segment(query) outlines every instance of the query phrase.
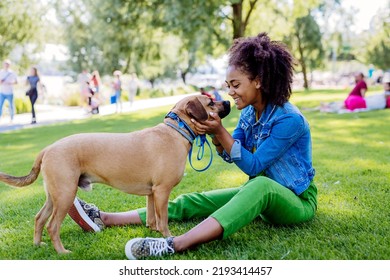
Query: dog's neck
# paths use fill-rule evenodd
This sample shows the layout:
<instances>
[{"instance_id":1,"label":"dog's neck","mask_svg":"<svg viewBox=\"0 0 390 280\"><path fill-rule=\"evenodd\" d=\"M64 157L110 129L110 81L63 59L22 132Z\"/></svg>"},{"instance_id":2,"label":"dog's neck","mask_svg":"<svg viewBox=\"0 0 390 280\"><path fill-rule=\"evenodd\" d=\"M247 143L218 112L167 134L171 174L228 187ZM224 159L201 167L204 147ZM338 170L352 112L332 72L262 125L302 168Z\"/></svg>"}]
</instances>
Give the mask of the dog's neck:
<instances>
[{"instance_id":1,"label":"dog's neck","mask_svg":"<svg viewBox=\"0 0 390 280\"><path fill-rule=\"evenodd\" d=\"M191 146L197 135L189 125L181 118L174 112L170 111L165 117L164 123L177 131L190 142ZM175 122L170 121L168 120L172 120Z\"/></svg>"}]
</instances>

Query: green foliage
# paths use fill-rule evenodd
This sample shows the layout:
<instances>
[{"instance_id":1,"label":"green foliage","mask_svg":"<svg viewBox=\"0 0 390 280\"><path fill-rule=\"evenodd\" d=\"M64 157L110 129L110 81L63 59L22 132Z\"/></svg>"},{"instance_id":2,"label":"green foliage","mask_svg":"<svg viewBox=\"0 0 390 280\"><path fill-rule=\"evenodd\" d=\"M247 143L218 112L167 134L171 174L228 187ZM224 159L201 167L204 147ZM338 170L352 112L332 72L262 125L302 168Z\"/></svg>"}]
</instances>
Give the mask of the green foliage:
<instances>
[{"instance_id":1,"label":"green foliage","mask_svg":"<svg viewBox=\"0 0 390 280\"><path fill-rule=\"evenodd\" d=\"M306 107L319 105L321 101L330 101L344 97L348 92L339 90L323 91L295 92L291 101L302 109L311 126L313 145L313 161L316 172L315 181L319 191L317 216L311 222L289 227L267 225L259 218L225 240L220 240L199 246L195 249L162 258L166 260L373 260L386 260L390 258L389 238L388 202L390 198L390 160L388 151L390 135L390 110L348 114L326 114L314 111L304 111ZM41 176L31 187L16 189L0 184L0 259L7 260L81 260L86 259L125 260L124 247L129 238L150 236L160 238L160 234L142 226L109 227L99 234L85 233L67 216L60 230L65 247L74 251L67 255L57 255L45 229L43 239L48 246L36 247L32 245L34 217L46 199ZM71 134L87 132L127 132L153 126L161 122L170 106L138 112L112 116L101 116L91 119L15 131L1 134L0 141L0 171L24 176L30 169L33 161L40 150L55 141ZM236 166L225 163L216 156L209 170L199 173L186 166L186 174L180 184L172 190L171 199L188 192L235 187L245 182L247 178ZM125 211L145 206L145 197L129 195L97 183L92 192L78 192L79 197L98 206L104 211ZM197 219L186 221L169 221L170 230L176 235L184 233L202 220ZM231 114L222 122L229 131L233 130L240 114L233 106Z\"/></svg>"},{"instance_id":2,"label":"green foliage","mask_svg":"<svg viewBox=\"0 0 390 280\"><path fill-rule=\"evenodd\" d=\"M32 58L27 56L26 54L30 55L39 49L41 41L42 22L38 19L43 15L45 11L42 7L41 2L37 0L26 1L22 0L2 0L0 3L0 60L2 60L10 55L13 50L17 47L21 48L23 51L23 55L18 64L14 69L18 68L25 69L33 60ZM29 48L25 45L29 43Z\"/></svg>"},{"instance_id":3,"label":"green foliage","mask_svg":"<svg viewBox=\"0 0 390 280\"><path fill-rule=\"evenodd\" d=\"M202 5L196 5L196 9L188 14L188 7L178 1L102 1L81 0L68 3L56 2L57 12L61 21L65 25L72 60L73 68L79 72L83 69L97 69L103 74L111 74L116 68L125 73L135 72L141 77L149 80L153 84L157 79L176 77L179 72L185 82L185 75L190 72L200 63L204 62L206 55L215 53L215 49L220 50L210 36L214 21L210 21L210 14L204 10L210 6L208 1L200 1ZM104 32L95 32L99 30L104 30ZM159 9L159 13L154 12Z\"/></svg>"},{"instance_id":4,"label":"green foliage","mask_svg":"<svg viewBox=\"0 0 390 280\"><path fill-rule=\"evenodd\" d=\"M76 92L69 95L67 95L64 99L64 105L67 106L82 106L81 94Z\"/></svg>"},{"instance_id":5,"label":"green foliage","mask_svg":"<svg viewBox=\"0 0 390 280\"><path fill-rule=\"evenodd\" d=\"M15 100L14 100L16 112L19 114L22 113L31 112L31 103L29 99L30 98L15 98Z\"/></svg>"},{"instance_id":6,"label":"green foliage","mask_svg":"<svg viewBox=\"0 0 390 280\"><path fill-rule=\"evenodd\" d=\"M387 14L388 19L383 21L382 26L376 34L369 38L369 43L367 44L367 48L366 61L373 64L380 69L389 70L390 68L390 55L389 57L390 49L390 16Z\"/></svg>"},{"instance_id":7,"label":"green foliage","mask_svg":"<svg viewBox=\"0 0 390 280\"><path fill-rule=\"evenodd\" d=\"M286 39L298 60L299 61L299 65L303 74L304 82L304 88L309 89L308 76L309 71L312 71L322 65L323 65L324 54L324 50L322 45L320 28L311 14L309 14L303 17L297 18L294 25L294 31Z\"/></svg>"}]
</instances>

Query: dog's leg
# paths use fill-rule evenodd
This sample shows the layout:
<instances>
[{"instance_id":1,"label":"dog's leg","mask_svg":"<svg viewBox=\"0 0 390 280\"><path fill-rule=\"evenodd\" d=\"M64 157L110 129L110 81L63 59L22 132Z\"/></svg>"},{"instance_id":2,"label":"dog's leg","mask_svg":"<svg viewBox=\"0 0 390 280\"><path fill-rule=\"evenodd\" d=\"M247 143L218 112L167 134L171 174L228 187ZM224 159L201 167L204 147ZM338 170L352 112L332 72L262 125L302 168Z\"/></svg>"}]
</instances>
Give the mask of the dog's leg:
<instances>
[{"instance_id":1,"label":"dog's leg","mask_svg":"<svg viewBox=\"0 0 390 280\"><path fill-rule=\"evenodd\" d=\"M44 205L35 217L35 225L34 240L34 244L38 246L43 245L42 240L42 235L43 229L47 221L52 213L53 207L53 205L50 197L48 196L46 201Z\"/></svg>"},{"instance_id":2,"label":"dog's leg","mask_svg":"<svg viewBox=\"0 0 390 280\"><path fill-rule=\"evenodd\" d=\"M169 189L170 191L170 188L165 188L161 186L157 187L154 193L154 198L155 214L156 218L157 230L162 233L163 236L166 237L172 236L169 230L168 225L168 202L170 193L171 192L166 190Z\"/></svg>"},{"instance_id":3,"label":"dog's leg","mask_svg":"<svg viewBox=\"0 0 390 280\"><path fill-rule=\"evenodd\" d=\"M149 227L153 230L157 230L155 212L154 197L153 193L147 196L147 214L146 225Z\"/></svg>"},{"instance_id":4,"label":"dog's leg","mask_svg":"<svg viewBox=\"0 0 390 280\"><path fill-rule=\"evenodd\" d=\"M53 201L53 212L50 220L47 226L47 229L52 241L53 245L55 249L58 253L70 253L71 251L65 249L62 243L60 236L60 231L61 225L71 206L75 198L75 194L71 193L67 193L61 195L57 201Z\"/></svg>"},{"instance_id":5,"label":"dog's leg","mask_svg":"<svg viewBox=\"0 0 390 280\"><path fill-rule=\"evenodd\" d=\"M61 242L60 233L61 225L69 210L73 202L76 195L79 176L76 168L76 171L71 168L62 168L60 171L55 168L55 165L51 165L45 170L44 175L46 184L46 188L48 195L52 200L53 208L51 217L47 225L47 229L54 247L57 253L69 253L70 251L66 250Z\"/></svg>"}]
</instances>

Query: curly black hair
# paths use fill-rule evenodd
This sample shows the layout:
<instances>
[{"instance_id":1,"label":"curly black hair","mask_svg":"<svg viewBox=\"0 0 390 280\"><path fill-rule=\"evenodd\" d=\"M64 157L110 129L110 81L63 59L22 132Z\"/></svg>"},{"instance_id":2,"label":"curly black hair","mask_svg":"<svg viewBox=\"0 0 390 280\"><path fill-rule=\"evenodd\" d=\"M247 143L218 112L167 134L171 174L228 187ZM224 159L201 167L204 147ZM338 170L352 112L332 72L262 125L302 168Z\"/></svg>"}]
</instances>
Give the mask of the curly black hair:
<instances>
[{"instance_id":1,"label":"curly black hair","mask_svg":"<svg viewBox=\"0 0 390 280\"><path fill-rule=\"evenodd\" d=\"M261 93L266 102L281 106L288 101L291 95L291 87L293 80L293 75L295 60L285 45L281 42L275 41L271 41L267 34L263 32L254 37L241 38L235 39L229 50L229 66L237 67L239 70L248 75L250 80L259 78L261 86Z\"/></svg>"}]
</instances>

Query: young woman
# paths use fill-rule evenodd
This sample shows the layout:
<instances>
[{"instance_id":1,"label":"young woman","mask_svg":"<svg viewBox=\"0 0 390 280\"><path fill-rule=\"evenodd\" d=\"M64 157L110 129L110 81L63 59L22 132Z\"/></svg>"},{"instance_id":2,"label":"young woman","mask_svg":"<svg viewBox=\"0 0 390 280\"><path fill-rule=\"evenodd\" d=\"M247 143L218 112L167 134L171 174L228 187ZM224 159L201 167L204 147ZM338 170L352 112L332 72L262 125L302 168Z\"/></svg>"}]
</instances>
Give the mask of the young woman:
<instances>
[{"instance_id":1,"label":"young woman","mask_svg":"<svg viewBox=\"0 0 390 280\"><path fill-rule=\"evenodd\" d=\"M198 130L213 136L213 143L219 153L225 161L236 164L250 178L245 184L237 188L214 190L208 192L184 194L169 202L168 213L170 219L182 220L197 217L205 217L204 221L182 235L168 238L135 238L126 243L126 256L131 259L136 259L180 252L206 242L228 237L258 217L272 224L287 225L308 221L314 217L317 206L317 189L313 181L315 172L312 165L310 126L299 110L288 101L291 94L291 87L293 76L293 58L284 45L269 38L264 32L255 37L236 39L229 51L229 60L226 77L226 84L237 108L242 111L236 128L231 135L223 126L218 115L211 115L211 120L201 123L192 120ZM99 230L106 226L133 224L145 224L146 212L145 208L121 213L109 213L100 211L96 207L76 199L70 213L74 220L85 230Z\"/></svg>"},{"instance_id":2,"label":"young woman","mask_svg":"<svg viewBox=\"0 0 390 280\"><path fill-rule=\"evenodd\" d=\"M367 91L368 88L366 83L364 79L364 74L360 72L355 75L355 85L354 87L345 100L344 103L345 108L352 111L356 109L363 109L367 108L366 100L365 99L365 95Z\"/></svg>"},{"instance_id":3,"label":"young woman","mask_svg":"<svg viewBox=\"0 0 390 280\"><path fill-rule=\"evenodd\" d=\"M37 87L40 80L38 73L38 71L36 67L33 67L32 66L30 75L27 77L26 84L28 84L30 88L29 89L27 92L31 103L32 109L32 120L31 124L36 124L36 115L34 105L38 98L38 94Z\"/></svg>"}]
</instances>

